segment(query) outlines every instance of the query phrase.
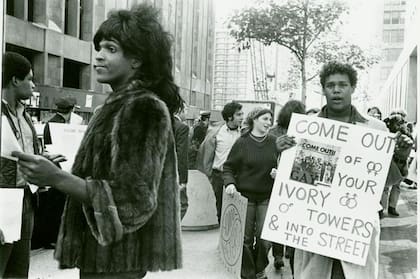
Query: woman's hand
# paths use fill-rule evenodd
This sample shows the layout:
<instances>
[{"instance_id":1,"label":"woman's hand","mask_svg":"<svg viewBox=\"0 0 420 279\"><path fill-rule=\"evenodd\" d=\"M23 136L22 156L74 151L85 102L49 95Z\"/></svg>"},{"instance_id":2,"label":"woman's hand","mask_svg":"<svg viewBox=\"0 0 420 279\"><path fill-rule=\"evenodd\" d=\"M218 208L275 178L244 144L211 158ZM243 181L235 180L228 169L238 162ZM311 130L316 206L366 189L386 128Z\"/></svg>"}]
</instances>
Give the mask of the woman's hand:
<instances>
[{"instance_id":1,"label":"woman's hand","mask_svg":"<svg viewBox=\"0 0 420 279\"><path fill-rule=\"evenodd\" d=\"M18 158L18 165L23 175L24 179L30 183L40 186L54 186L59 178L62 170L56 166L53 162L43 156L27 154L22 152L14 151L11 155Z\"/></svg>"},{"instance_id":2,"label":"woman's hand","mask_svg":"<svg viewBox=\"0 0 420 279\"><path fill-rule=\"evenodd\" d=\"M280 153L296 145L296 142L294 138L287 135L280 135L276 140L276 146L278 150Z\"/></svg>"},{"instance_id":3,"label":"woman's hand","mask_svg":"<svg viewBox=\"0 0 420 279\"><path fill-rule=\"evenodd\" d=\"M277 169L276 168L272 168L271 172L270 173L270 177L271 175L272 179L275 179L277 173Z\"/></svg>"},{"instance_id":4,"label":"woman's hand","mask_svg":"<svg viewBox=\"0 0 420 279\"><path fill-rule=\"evenodd\" d=\"M233 196L236 192L237 194L237 192L236 188L234 184L230 184L226 186L225 192L230 195Z\"/></svg>"}]
</instances>

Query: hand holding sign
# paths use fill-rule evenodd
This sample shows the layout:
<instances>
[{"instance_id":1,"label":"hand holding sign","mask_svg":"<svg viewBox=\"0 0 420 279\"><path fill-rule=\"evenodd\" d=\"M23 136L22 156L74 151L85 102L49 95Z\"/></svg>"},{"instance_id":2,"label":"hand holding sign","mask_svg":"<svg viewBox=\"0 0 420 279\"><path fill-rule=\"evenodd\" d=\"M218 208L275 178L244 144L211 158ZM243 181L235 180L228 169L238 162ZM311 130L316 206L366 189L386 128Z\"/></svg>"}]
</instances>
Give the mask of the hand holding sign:
<instances>
[{"instance_id":1,"label":"hand holding sign","mask_svg":"<svg viewBox=\"0 0 420 279\"><path fill-rule=\"evenodd\" d=\"M236 192L237 194L237 192L236 188L234 184L230 184L226 186L226 190L225 190L228 195L233 196Z\"/></svg>"},{"instance_id":2,"label":"hand holding sign","mask_svg":"<svg viewBox=\"0 0 420 279\"><path fill-rule=\"evenodd\" d=\"M386 179L395 144L394 135L387 132L321 118L316 118L293 114L287 134L296 137L296 146L291 148L285 138L277 143L282 147L289 147L290 151L282 153L278 167L261 237L266 240L284 244L315 253L361 265L365 264L375 227L380 198ZM410 144L404 138L404 144Z\"/></svg>"},{"instance_id":3,"label":"hand holding sign","mask_svg":"<svg viewBox=\"0 0 420 279\"><path fill-rule=\"evenodd\" d=\"M270 174L271 178L275 179L277 173L277 169L276 168L272 168L272 171L271 169Z\"/></svg>"},{"instance_id":4,"label":"hand holding sign","mask_svg":"<svg viewBox=\"0 0 420 279\"><path fill-rule=\"evenodd\" d=\"M295 138L285 134L280 136L279 136L276 141L276 146L278 150L280 153L296 145L296 143Z\"/></svg>"}]
</instances>

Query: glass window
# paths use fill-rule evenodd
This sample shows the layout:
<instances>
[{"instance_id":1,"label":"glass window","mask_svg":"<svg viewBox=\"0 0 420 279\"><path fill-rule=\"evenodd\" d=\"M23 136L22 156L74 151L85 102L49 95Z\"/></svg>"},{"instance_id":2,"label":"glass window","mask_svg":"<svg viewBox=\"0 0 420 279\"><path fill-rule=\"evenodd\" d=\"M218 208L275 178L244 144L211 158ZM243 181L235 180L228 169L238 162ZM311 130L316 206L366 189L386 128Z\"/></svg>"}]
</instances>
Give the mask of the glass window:
<instances>
[{"instance_id":1,"label":"glass window","mask_svg":"<svg viewBox=\"0 0 420 279\"><path fill-rule=\"evenodd\" d=\"M387 11L385 13L384 11L383 23L386 24L390 24L391 12Z\"/></svg>"},{"instance_id":2,"label":"glass window","mask_svg":"<svg viewBox=\"0 0 420 279\"><path fill-rule=\"evenodd\" d=\"M390 42L390 30L384 30L383 33L383 41L386 42Z\"/></svg>"}]
</instances>

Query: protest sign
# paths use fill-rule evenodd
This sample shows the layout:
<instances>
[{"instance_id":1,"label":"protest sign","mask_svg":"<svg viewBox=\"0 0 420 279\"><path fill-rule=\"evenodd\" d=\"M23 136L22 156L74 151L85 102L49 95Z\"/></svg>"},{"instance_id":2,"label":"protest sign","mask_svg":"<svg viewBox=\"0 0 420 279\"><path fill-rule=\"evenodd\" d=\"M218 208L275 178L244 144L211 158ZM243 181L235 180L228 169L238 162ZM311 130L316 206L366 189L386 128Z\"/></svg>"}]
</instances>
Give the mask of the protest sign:
<instances>
[{"instance_id":1,"label":"protest sign","mask_svg":"<svg viewBox=\"0 0 420 279\"><path fill-rule=\"evenodd\" d=\"M375 222L378 217L379 202L385 183L395 144L392 133L317 117L293 114L287 134L294 137L298 145L282 152L261 238L271 241L361 265L365 265Z\"/></svg>"},{"instance_id":2,"label":"protest sign","mask_svg":"<svg viewBox=\"0 0 420 279\"><path fill-rule=\"evenodd\" d=\"M19 144L14 133L6 116L3 115L1 119L1 147L0 170L0 188L3 187L9 188L10 187L15 187L17 182L17 158L12 156L12 151L23 151Z\"/></svg>"},{"instance_id":3,"label":"protest sign","mask_svg":"<svg viewBox=\"0 0 420 279\"><path fill-rule=\"evenodd\" d=\"M59 123L49 123L50 128L51 140L52 144L47 146L48 153L57 154L61 154L66 157L67 161L59 164L63 170L70 172L76 155L79 147L82 140L87 127L86 125L67 124Z\"/></svg>"},{"instance_id":4,"label":"protest sign","mask_svg":"<svg viewBox=\"0 0 420 279\"><path fill-rule=\"evenodd\" d=\"M237 278L240 278L242 258L244 233L245 227L247 204L247 199L236 192L232 197L223 191L223 196L220 231L219 248L223 262L227 270Z\"/></svg>"},{"instance_id":5,"label":"protest sign","mask_svg":"<svg viewBox=\"0 0 420 279\"><path fill-rule=\"evenodd\" d=\"M12 243L19 240L21 236L22 215L23 207L23 203L24 189L0 188L0 228L4 236L5 243Z\"/></svg>"},{"instance_id":6,"label":"protest sign","mask_svg":"<svg viewBox=\"0 0 420 279\"><path fill-rule=\"evenodd\" d=\"M17 161L17 158L12 156L11 153L14 151L18 151L22 152L22 148L20 146L12 129L6 116L2 116L1 121L2 121L1 126L2 127L1 134L1 156L7 158L11 160Z\"/></svg>"}]
</instances>

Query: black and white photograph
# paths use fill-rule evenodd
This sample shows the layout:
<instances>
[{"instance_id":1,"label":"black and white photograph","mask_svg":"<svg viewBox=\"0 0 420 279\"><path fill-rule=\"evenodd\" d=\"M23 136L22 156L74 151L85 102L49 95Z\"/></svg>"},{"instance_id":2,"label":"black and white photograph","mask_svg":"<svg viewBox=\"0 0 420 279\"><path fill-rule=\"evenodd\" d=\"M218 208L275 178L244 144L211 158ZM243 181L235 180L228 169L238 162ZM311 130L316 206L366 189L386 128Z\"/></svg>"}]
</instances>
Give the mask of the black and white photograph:
<instances>
[{"instance_id":1,"label":"black and white photograph","mask_svg":"<svg viewBox=\"0 0 420 279\"><path fill-rule=\"evenodd\" d=\"M0 3L1 80L0 171L0 278L65 279L109 278L304 279L417 279L417 111L420 66L417 53L419 41L419 0L5 0ZM374 187L381 190L381 200L374 199L365 216L374 216L366 265L357 266L343 260L291 247L262 238L262 229L270 225L273 232L282 233L277 224L283 221L278 212L266 214L273 205L274 185L281 177L293 180L287 188L288 194L310 201L334 191L338 153L344 151L325 140L302 140L287 133L292 113L304 114L391 133L389 137L395 144L388 168L380 171L387 179ZM224 245L225 255L235 255L234 270L226 267L220 252L224 194L231 200L241 200L246 207L234 237L235 251ZM278 168L281 157L297 145L292 172ZM233 214L226 214L226 224L234 224ZM283 203L281 209L300 207L296 204ZM346 176L345 187L351 187L352 179ZM375 158L368 158L375 167Z\"/></svg>"},{"instance_id":2,"label":"black and white photograph","mask_svg":"<svg viewBox=\"0 0 420 279\"><path fill-rule=\"evenodd\" d=\"M301 139L296 148L296 154L289 179L311 185L317 185L321 184L325 186L330 186L332 182L335 172L337 166L337 162L340 154L340 147L312 141L307 139Z\"/></svg>"}]
</instances>

